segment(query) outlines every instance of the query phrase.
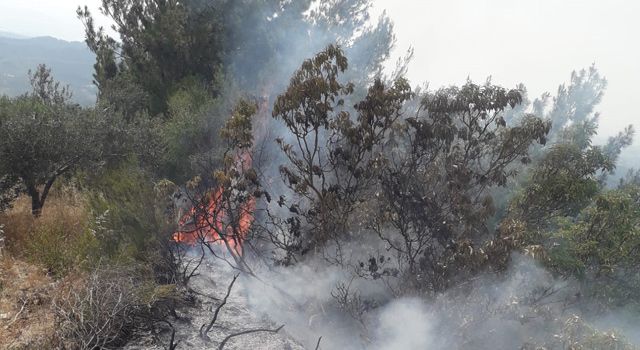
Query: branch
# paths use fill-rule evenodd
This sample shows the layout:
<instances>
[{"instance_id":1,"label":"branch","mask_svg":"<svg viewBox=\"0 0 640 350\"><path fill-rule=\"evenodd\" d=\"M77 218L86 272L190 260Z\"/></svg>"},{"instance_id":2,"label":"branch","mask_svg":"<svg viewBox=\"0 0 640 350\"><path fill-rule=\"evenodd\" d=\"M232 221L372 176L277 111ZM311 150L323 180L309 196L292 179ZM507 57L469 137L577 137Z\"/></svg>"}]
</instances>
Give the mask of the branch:
<instances>
[{"instance_id":1,"label":"branch","mask_svg":"<svg viewBox=\"0 0 640 350\"><path fill-rule=\"evenodd\" d=\"M51 187L56 179L67 171L80 160L80 156L75 156L57 169L52 173L45 185L42 193L38 199L40 206L43 207Z\"/></svg>"},{"instance_id":2,"label":"branch","mask_svg":"<svg viewBox=\"0 0 640 350\"><path fill-rule=\"evenodd\" d=\"M20 310L16 314L12 320L12 321L8 323L5 327L5 329L8 329L12 324L16 322L18 318L22 313L25 309L26 304L28 303L28 299L24 299Z\"/></svg>"},{"instance_id":3,"label":"branch","mask_svg":"<svg viewBox=\"0 0 640 350\"><path fill-rule=\"evenodd\" d=\"M222 307L226 304L234 284L239 276L239 274L235 274L231 282L228 287L227 292L220 305L215 309L213 317L208 326L203 324L201 327L200 332L201 337L207 340L210 340L207 335L207 334L211 329L215 323ZM203 328L206 326L206 328L203 333Z\"/></svg>"},{"instance_id":4,"label":"branch","mask_svg":"<svg viewBox=\"0 0 640 350\"><path fill-rule=\"evenodd\" d=\"M169 350L176 350L178 345L180 342L181 341L175 342L175 330L172 326L172 332L169 345Z\"/></svg>"},{"instance_id":5,"label":"branch","mask_svg":"<svg viewBox=\"0 0 640 350\"><path fill-rule=\"evenodd\" d=\"M322 337L321 335L318 339L315 349L315 350L319 350L320 343L322 339Z\"/></svg>"},{"instance_id":6,"label":"branch","mask_svg":"<svg viewBox=\"0 0 640 350\"><path fill-rule=\"evenodd\" d=\"M228 336L221 342L218 348L218 350L223 350L223 349L226 344L231 338L236 337L242 335L259 332L261 332L278 333L284 326L285 325L281 325L281 326L275 329L268 329L264 328L247 330L235 333Z\"/></svg>"},{"instance_id":7,"label":"branch","mask_svg":"<svg viewBox=\"0 0 640 350\"><path fill-rule=\"evenodd\" d=\"M180 342L180 340L179 339L176 343L175 339L175 335L176 333L175 329L172 324L168 320L164 319L157 321L159 322L166 323L171 329L171 336L169 342L168 350L176 350Z\"/></svg>"}]
</instances>

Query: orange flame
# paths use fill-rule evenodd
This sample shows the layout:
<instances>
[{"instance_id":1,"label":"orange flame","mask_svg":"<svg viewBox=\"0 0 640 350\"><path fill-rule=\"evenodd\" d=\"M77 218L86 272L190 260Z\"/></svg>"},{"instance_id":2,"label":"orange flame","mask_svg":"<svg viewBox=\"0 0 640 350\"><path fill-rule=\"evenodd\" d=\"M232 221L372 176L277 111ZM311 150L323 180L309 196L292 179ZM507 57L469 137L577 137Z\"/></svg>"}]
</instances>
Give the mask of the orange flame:
<instances>
[{"instance_id":1,"label":"orange flame","mask_svg":"<svg viewBox=\"0 0 640 350\"><path fill-rule=\"evenodd\" d=\"M201 240L206 243L212 243L225 245L232 250L232 254L242 255L242 244L248 234L253 218L253 213L255 206L255 200L252 198L241 206L240 210L239 217L234 220L226 213L221 203L223 192L223 188L219 187L214 192L206 195L200 203L195 206L187 213L183 216L179 222L179 230L173 234L173 240L180 243L184 243L194 245Z\"/></svg>"},{"instance_id":2,"label":"orange flame","mask_svg":"<svg viewBox=\"0 0 640 350\"><path fill-rule=\"evenodd\" d=\"M225 211L221 202L223 191L223 187L219 187L212 193L205 195L199 204L195 206L179 220L179 228L172 237L175 242L194 245L201 240L207 243L214 243L228 246L233 254L238 256L242 255L242 244L246 239L254 218L253 213L256 205L253 197L241 205L239 217L234 222ZM260 127L254 130L254 137L261 139L269 121L269 95L266 91L258 107L259 111L257 121ZM236 159L240 168L251 165L252 161L250 151L243 151ZM224 232L223 237L219 234Z\"/></svg>"}]
</instances>

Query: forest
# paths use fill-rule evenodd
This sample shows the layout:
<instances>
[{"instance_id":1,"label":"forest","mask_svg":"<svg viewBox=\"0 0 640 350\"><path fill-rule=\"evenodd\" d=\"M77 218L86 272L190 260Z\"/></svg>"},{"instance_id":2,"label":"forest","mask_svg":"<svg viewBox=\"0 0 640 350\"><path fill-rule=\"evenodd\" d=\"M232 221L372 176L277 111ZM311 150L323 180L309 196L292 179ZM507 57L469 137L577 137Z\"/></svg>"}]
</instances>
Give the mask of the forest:
<instances>
[{"instance_id":1,"label":"forest","mask_svg":"<svg viewBox=\"0 0 640 350\"><path fill-rule=\"evenodd\" d=\"M31 90L17 96L0 96L0 349L441 349L602 350L639 349L640 341L640 170L616 171L621 152L635 141L632 124L602 143L595 142L601 120L598 110L608 82L595 65L567 73L568 82L539 97L529 95L525 86L503 87L488 80L447 87L412 86L405 74L414 55L410 48L391 70L385 68L397 39L391 18L371 16L372 0L246 0L101 0L101 14L113 22L112 31L98 26L88 6L76 9L88 49L94 54L93 80L97 93L94 105L75 103L71 89L56 79L56 72L42 63L27 72Z\"/></svg>"}]
</instances>

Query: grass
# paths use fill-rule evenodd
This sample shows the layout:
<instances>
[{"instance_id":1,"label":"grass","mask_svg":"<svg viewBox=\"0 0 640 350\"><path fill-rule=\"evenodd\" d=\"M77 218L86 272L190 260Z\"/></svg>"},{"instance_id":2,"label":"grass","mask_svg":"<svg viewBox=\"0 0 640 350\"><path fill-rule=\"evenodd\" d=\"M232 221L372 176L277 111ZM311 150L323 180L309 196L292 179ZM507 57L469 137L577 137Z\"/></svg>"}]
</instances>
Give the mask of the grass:
<instances>
[{"instance_id":1,"label":"grass","mask_svg":"<svg viewBox=\"0 0 640 350\"><path fill-rule=\"evenodd\" d=\"M91 215L86 199L77 190L66 188L58 188L49 198L40 217L35 217L31 214L30 199L26 196L18 198L11 209L0 215L0 225L4 225L4 232L7 251L12 255L43 267L51 274L57 277L63 276L75 268L82 266L91 255L91 251L96 245L96 241L91 229Z\"/></svg>"}]
</instances>

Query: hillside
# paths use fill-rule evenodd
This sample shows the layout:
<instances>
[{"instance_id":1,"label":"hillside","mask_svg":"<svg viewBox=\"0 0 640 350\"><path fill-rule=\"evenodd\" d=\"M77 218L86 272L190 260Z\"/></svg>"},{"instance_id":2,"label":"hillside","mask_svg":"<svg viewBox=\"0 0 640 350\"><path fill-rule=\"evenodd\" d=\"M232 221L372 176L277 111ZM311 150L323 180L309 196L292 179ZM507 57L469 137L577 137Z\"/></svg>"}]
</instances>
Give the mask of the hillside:
<instances>
[{"instance_id":1,"label":"hillside","mask_svg":"<svg viewBox=\"0 0 640 350\"><path fill-rule=\"evenodd\" d=\"M39 64L43 63L50 67L58 80L63 84L68 84L73 92L75 101L84 105L89 105L94 102L96 89L92 82L92 74L94 57L83 42L70 42L50 37L22 38L3 32L0 35L0 94L6 94L12 96L18 95L29 90L28 71L34 69Z\"/></svg>"}]
</instances>

